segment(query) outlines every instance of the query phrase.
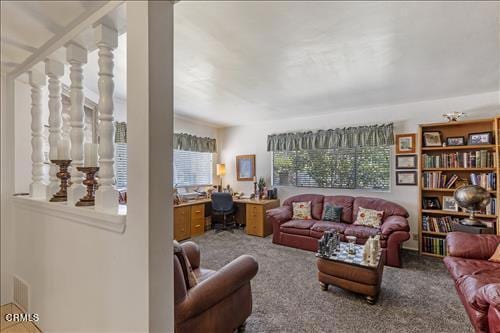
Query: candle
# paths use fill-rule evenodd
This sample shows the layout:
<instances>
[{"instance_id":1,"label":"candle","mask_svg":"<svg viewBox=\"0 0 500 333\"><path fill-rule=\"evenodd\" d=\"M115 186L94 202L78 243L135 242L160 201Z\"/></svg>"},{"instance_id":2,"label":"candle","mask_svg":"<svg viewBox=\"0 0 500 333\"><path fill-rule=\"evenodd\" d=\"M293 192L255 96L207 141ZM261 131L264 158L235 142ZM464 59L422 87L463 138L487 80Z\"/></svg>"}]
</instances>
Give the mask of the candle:
<instances>
[{"instance_id":1,"label":"candle","mask_svg":"<svg viewBox=\"0 0 500 333\"><path fill-rule=\"evenodd\" d=\"M255 175L253 178L253 181L254 183L257 182L257 179Z\"/></svg>"},{"instance_id":2,"label":"candle","mask_svg":"<svg viewBox=\"0 0 500 333\"><path fill-rule=\"evenodd\" d=\"M57 159L60 160L70 160L70 140L66 138L65 138L58 140L57 149Z\"/></svg>"},{"instance_id":3,"label":"candle","mask_svg":"<svg viewBox=\"0 0 500 333\"><path fill-rule=\"evenodd\" d=\"M89 143L85 143L84 148L84 167L97 167L97 157L98 145L96 144Z\"/></svg>"}]
</instances>

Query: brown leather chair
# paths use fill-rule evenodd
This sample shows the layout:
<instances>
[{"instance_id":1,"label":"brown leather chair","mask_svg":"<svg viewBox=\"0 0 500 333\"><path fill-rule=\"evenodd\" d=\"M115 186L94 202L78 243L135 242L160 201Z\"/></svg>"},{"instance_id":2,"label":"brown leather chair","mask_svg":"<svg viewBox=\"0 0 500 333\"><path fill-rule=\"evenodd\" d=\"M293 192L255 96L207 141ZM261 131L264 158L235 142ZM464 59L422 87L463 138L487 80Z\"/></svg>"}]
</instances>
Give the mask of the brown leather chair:
<instances>
[{"instance_id":1,"label":"brown leather chair","mask_svg":"<svg viewBox=\"0 0 500 333\"><path fill-rule=\"evenodd\" d=\"M197 280L197 284L191 288L187 287L188 280L185 275L186 270L176 254L174 260L175 333L194 332L219 333L239 331L244 331L246 320L252 313L252 298L250 281L256 274L258 270L258 264L252 256L242 255L217 271L200 268L200 253L199 248L194 242L187 242L180 245L187 257Z\"/></svg>"}]
</instances>

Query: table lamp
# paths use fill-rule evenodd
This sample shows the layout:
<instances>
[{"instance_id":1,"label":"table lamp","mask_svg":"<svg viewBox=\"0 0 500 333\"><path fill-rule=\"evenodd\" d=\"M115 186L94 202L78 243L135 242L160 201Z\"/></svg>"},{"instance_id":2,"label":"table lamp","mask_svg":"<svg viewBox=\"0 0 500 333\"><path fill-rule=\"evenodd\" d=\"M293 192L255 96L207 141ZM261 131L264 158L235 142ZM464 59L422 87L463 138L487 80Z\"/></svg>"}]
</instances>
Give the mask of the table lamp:
<instances>
[{"instance_id":1,"label":"table lamp","mask_svg":"<svg viewBox=\"0 0 500 333\"><path fill-rule=\"evenodd\" d=\"M225 176L226 172L225 164L221 163L222 164L216 164L216 175L220 177L220 184L218 190L220 193L222 190L222 177Z\"/></svg>"}]
</instances>

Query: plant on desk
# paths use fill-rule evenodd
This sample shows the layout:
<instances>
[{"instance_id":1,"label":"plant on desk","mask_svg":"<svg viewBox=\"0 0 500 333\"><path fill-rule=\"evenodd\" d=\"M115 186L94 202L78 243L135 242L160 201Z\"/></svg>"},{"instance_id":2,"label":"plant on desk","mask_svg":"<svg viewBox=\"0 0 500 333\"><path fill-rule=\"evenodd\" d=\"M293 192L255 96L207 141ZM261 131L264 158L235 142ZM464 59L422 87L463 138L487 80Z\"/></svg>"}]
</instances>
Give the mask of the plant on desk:
<instances>
[{"instance_id":1,"label":"plant on desk","mask_svg":"<svg viewBox=\"0 0 500 333\"><path fill-rule=\"evenodd\" d=\"M266 184L264 178L260 176L258 184L259 194L259 199L262 199L264 196Z\"/></svg>"}]
</instances>

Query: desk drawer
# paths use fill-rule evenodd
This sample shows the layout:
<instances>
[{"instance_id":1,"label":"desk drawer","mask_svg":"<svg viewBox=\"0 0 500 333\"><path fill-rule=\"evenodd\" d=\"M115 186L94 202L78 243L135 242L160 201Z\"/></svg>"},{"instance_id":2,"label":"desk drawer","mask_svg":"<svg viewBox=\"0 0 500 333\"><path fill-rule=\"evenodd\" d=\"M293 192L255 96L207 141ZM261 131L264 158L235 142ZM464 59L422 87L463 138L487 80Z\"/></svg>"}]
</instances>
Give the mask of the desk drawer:
<instances>
[{"instance_id":1,"label":"desk drawer","mask_svg":"<svg viewBox=\"0 0 500 333\"><path fill-rule=\"evenodd\" d=\"M264 219L264 207L261 205L251 204L247 204L246 209L246 230L248 234L253 235L260 236L262 237L264 233L263 227Z\"/></svg>"},{"instance_id":2,"label":"desk drawer","mask_svg":"<svg viewBox=\"0 0 500 333\"><path fill-rule=\"evenodd\" d=\"M191 236L194 236L199 235L204 233L205 217L205 205L203 204L198 204L200 205L195 205L191 206L191 221L190 225L191 231Z\"/></svg>"},{"instance_id":3,"label":"desk drawer","mask_svg":"<svg viewBox=\"0 0 500 333\"><path fill-rule=\"evenodd\" d=\"M178 207L174 209L174 239L179 240L177 241L183 240L189 238L191 233L190 226L190 222L191 218L190 213L190 207Z\"/></svg>"}]
</instances>

